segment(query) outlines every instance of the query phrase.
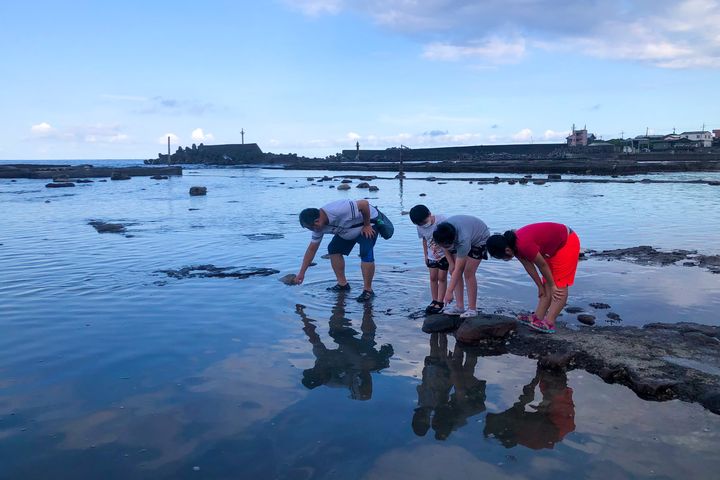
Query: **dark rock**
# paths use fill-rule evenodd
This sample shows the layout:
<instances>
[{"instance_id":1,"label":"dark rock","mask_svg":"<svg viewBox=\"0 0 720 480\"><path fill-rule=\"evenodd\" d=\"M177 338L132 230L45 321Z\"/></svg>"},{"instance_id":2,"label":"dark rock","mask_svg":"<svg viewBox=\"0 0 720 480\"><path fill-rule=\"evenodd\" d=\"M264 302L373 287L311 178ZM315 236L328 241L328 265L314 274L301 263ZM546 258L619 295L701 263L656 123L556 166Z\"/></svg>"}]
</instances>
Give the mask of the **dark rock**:
<instances>
[{"instance_id":1,"label":"dark rock","mask_svg":"<svg viewBox=\"0 0 720 480\"><path fill-rule=\"evenodd\" d=\"M374 185L370 185L369 187L369 191L372 192L374 192L379 191L379 187L378 187Z\"/></svg>"},{"instance_id":2,"label":"dark rock","mask_svg":"<svg viewBox=\"0 0 720 480\"><path fill-rule=\"evenodd\" d=\"M533 176L529 174L528 175L524 175L524 178L527 179L531 179Z\"/></svg>"},{"instance_id":3,"label":"dark rock","mask_svg":"<svg viewBox=\"0 0 720 480\"><path fill-rule=\"evenodd\" d=\"M307 177L307 181L313 181L316 180L312 177Z\"/></svg>"},{"instance_id":4,"label":"dark rock","mask_svg":"<svg viewBox=\"0 0 720 480\"><path fill-rule=\"evenodd\" d=\"M583 308L575 306L567 306L565 309L566 312L572 314L580 313L584 311Z\"/></svg>"},{"instance_id":5,"label":"dark rock","mask_svg":"<svg viewBox=\"0 0 720 480\"><path fill-rule=\"evenodd\" d=\"M356 185L356 188L360 188L365 189L370 187L370 185L366 182L361 182Z\"/></svg>"},{"instance_id":6,"label":"dark rock","mask_svg":"<svg viewBox=\"0 0 720 480\"><path fill-rule=\"evenodd\" d=\"M330 186L328 187L332 189L336 187L334 185L330 185Z\"/></svg>"},{"instance_id":7,"label":"dark rock","mask_svg":"<svg viewBox=\"0 0 720 480\"><path fill-rule=\"evenodd\" d=\"M403 211L405 210L401 211L401 215L408 215L409 213L409 211Z\"/></svg>"},{"instance_id":8,"label":"dark rock","mask_svg":"<svg viewBox=\"0 0 720 480\"><path fill-rule=\"evenodd\" d=\"M201 209L195 208L188 208L188 211L197 211Z\"/></svg>"},{"instance_id":9,"label":"dark rock","mask_svg":"<svg viewBox=\"0 0 720 480\"><path fill-rule=\"evenodd\" d=\"M713 186L720 186L720 181L708 181L707 184Z\"/></svg>"},{"instance_id":10,"label":"dark rock","mask_svg":"<svg viewBox=\"0 0 720 480\"><path fill-rule=\"evenodd\" d=\"M332 179L332 177L327 176L323 176L322 179L324 181L331 181Z\"/></svg>"},{"instance_id":11,"label":"dark rock","mask_svg":"<svg viewBox=\"0 0 720 480\"><path fill-rule=\"evenodd\" d=\"M255 241L259 241L276 239L280 239L284 238L284 234L272 233L255 233L253 234L245 234L244 236L249 239Z\"/></svg>"},{"instance_id":12,"label":"dark rock","mask_svg":"<svg viewBox=\"0 0 720 480\"><path fill-rule=\"evenodd\" d=\"M201 186L194 186L190 188L189 193L192 196L203 196L207 194L207 187Z\"/></svg>"},{"instance_id":13,"label":"dark rock","mask_svg":"<svg viewBox=\"0 0 720 480\"><path fill-rule=\"evenodd\" d=\"M473 345L484 340L498 340L507 337L510 333L516 329L517 323L515 319L505 316L495 315L479 314L478 316L466 319L460 326L456 334L456 339L464 344Z\"/></svg>"},{"instance_id":14,"label":"dark rock","mask_svg":"<svg viewBox=\"0 0 720 480\"><path fill-rule=\"evenodd\" d=\"M545 185L546 183L546 181L544 180L534 180L533 183L535 185Z\"/></svg>"},{"instance_id":15,"label":"dark rock","mask_svg":"<svg viewBox=\"0 0 720 480\"><path fill-rule=\"evenodd\" d=\"M569 352L556 352L540 357L538 364L541 368L553 370L566 370L572 367L577 352L571 351Z\"/></svg>"},{"instance_id":16,"label":"dark rock","mask_svg":"<svg viewBox=\"0 0 720 480\"><path fill-rule=\"evenodd\" d=\"M618 314L614 312L610 312L606 314L607 318L613 321L618 322L622 320L619 314Z\"/></svg>"},{"instance_id":17,"label":"dark rock","mask_svg":"<svg viewBox=\"0 0 720 480\"><path fill-rule=\"evenodd\" d=\"M340 182L343 184L347 184L352 183L352 180L348 179L344 179Z\"/></svg>"},{"instance_id":18,"label":"dark rock","mask_svg":"<svg viewBox=\"0 0 720 480\"><path fill-rule=\"evenodd\" d=\"M162 175L156 175L149 177L154 180L168 180L169 178L168 176Z\"/></svg>"},{"instance_id":19,"label":"dark rock","mask_svg":"<svg viewBox=\"0 0 720 480\"><path fill-rule=\"evenodd\" d=\"M509 185L513 185L517 183L516 182L515 180L509 180L508 183Z\"/></svg>"},{"instance_id":20,"label":"dark rock","mask_svg":"<svg viewBox=\"0 0 720 480\"><path fill-rule=\"evenodd\" d=\"M74 181L76 182L75 183L83 184L94 183L94 181L89 179L78 179Z\"/></svg>"},{"instance_id":21,"label":"dark rock","mask_svg":"<svg viewBox=\"0 0 720 480\"><path fill-rule=\"evenodd\" d=\"M155 273L163 273L170 277L178 279L197 278L228 278L245 279L254 276L267 276L279 273L278 270L267 268L247 268L225 267L219 267L210 264L206 265L201 265L184 267L177 270L160 270Z\"/></svg>"},{"instance_id":22,"label":"dark rock","mask_svg":"<svg viewBox=\"0 0 720 480\"><path fill-rule=\"evenodd\" d=\"M547 177L548 180L559 180L563 177L559 174L549 174Z\"/></svg>"},{"instance_id":23,"label":"dark rock","mask_svg":"<svg viewBox=\"0 0 720 480\"><path fill-rule=\"evenodd\" d=\"M426 178L427 181L433 182L437 180L437 178L433 176L431 176Z\"/></svg>"},{"instance_id":24,"label":"dark rock","mask_svg":"<svg viewBox=\"0 0 720 480\"><path fill-rule=\"evenodd\" d=\"M358 177L359 180L366 181L371 181L376 179L378 177L373 175L374 176L362 176Z\"/></svg>"},{"instance_id":25,"label":"dark rock","mask_svg":"<svg viewBox=\"0 0 720 480\"><path fill-rule=\"evenodd\" d=\"M424 197L427 195L424 193L420 193L419 195L420 197Z\"/></svg>"},{"instance_id":26,"label":"dark rock","mask_svg":"<svg viewBox=\"0 0 720 480\"><path fill-rule=\"evenodd\" d=\"M90 221L88 224L94 227L98 233L125 233L126 228L123 224L115 223L108 223L101 221Z\"/></svg>"},{"instance_id":27,"label":"dark rock","mask_svg":"<svg viewBox=\"0 0 720 480\"><path fill-rule=\"evenodd\" d=\"M75 187L75 184L71 182L52 182L52 183L45 184L46 188L62 188Z\"/></svg>"},{"instance_id":28,"label":"dark rock","mask_svg":"<svg viewBox=\"0 0 720 480\"><path fill-rule=\"evenodd\" d=\"M132 178L131 177L123 173L119 172L113 172L110 179L115 181L122 180L129 180Z\"/></svg>"},{"instance_id":29,"label":"dark rock","mask_svg":"<svg viewBox=\"0 0 720 480\"><path fill-rule=\"evenodd\" d=\"M107 179L102 179L97 182L107 182Z\"/></svg>"},{"instance_id":30,"label":"dark rock","mask_svg":"<svg viewBox=\"0 0 720 480\"><path fill-rule=\"evenodd\" d=\"M351 187L349 185L345 184L341 184L337 186L337 190L350 190Z\"/></svg>"},{"instance_id":31,"label":"dark rock","mask_svg":"<svg viewBox=\"0 0 720 480\"><path fill-rule=\"evenodd\" d=\"M456 330L463 320L456 316L446 315L440 314L436 314L434 315L427 315L423 323L422 331L426 333L448 332Z\"/></svg>"},{"instance_id":32,"label":"dark rock","mask_svg":"<svg viewBox=\"0 0 720 480\"><path fill-rule=\"evenodd\" d=\"M590 307L591 307L595 309L608 309L612 307L608 304L599 302L589 303Z\"/></svg>"},{"instance_id":33,"label":"dark rock","mask_svg":"<svg viewBox=\"0 0 720 480\"><path fill-rule=\"evenodd\" d=\"M595 323L596 317L592 315L586 314L581 314L577 316L577 318L579 322L585 325L591 326L595 325Z\"/></svg>"}]
</instances>

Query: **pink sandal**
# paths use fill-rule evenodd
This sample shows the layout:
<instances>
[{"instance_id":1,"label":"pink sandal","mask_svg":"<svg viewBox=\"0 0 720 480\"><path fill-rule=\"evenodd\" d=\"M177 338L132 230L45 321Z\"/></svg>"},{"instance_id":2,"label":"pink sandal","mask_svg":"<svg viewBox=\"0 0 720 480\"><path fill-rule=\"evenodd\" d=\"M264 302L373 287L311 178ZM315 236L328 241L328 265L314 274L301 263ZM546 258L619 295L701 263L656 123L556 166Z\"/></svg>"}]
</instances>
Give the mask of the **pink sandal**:
<instances>
[{"instance_id":1,"label":"pink sandal","mask_svg":"<svg viewBox=\"0 0 720 480\"><path fill-rule=\"evenodd\" d=\"M518 321L524 324L529 325L534 321L539 319L534 313L530 314L520 314L516 317Z\"/></svg>"},{"instance_id":2,"label":"pink sandal","mask_svg":"<svg viewBox=\"0 0 720 480\"><path fill-rule=\"evenodd\" d=\"M549 324L544 320L540 320L539 318L535 317L529 325L530 328L538 332L548 334L555 334L555 328Z\"/></svg>"}]
</instances>

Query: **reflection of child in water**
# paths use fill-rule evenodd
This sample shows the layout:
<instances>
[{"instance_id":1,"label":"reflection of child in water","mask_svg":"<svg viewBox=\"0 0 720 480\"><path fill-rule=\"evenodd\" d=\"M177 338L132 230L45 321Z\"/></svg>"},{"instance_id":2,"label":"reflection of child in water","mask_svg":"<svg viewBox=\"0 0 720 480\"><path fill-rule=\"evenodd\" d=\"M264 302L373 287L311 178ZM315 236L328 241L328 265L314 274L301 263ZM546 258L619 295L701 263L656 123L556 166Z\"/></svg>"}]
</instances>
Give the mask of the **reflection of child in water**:
<instances>
[{"instance_id":1,"label":"reflection of child in water","mask_svg":"<svg viewBox=\"0 0 720 480\"><path fill-rule=\"evenodd\" d=\"M474 372L478 356L469 354L456 346L454 353L447 351L447 335L434 333L430 337L430 354L425 360L422 382L417 388L418 394L418 406L415 410L412 422L414 432L419 436L425 436L431 425L435 433L435 439L442 440L448 438L451 433L466 424L468 418L485 410L485 390L486 382L475 378Z\"/></svg>"},{"instance_id":2,"label":"reflection of child in water","mask_svg":"<svg viewBox=\"0 0 720 480\"><path fill-rule=\"evenodd\" d=\"M375 337L376 325L373 319L371 304L365 305L361 327L362 335L358 338L358 332L352 328L350 320L345 318L345 296L342 291L338 296L338 301L329 320L329 334L339 347L332 350L327 348L316 331L314 321L305 315L303 306L298 305L295 310L302 317L304 331L313 347L313 353L316 357L315 366L304 371L302 382L305 387L312 389L322 385L333 387L345 387L349 389L351 398L358 400L369 400L372 395L372 381L371 374L389 366L389 359L394 353L391 345L382 345L379 350L375 349Z\"/></svg>"},{"instance_id":3,"label":"reflection of child in water","mask_svg":"<svg viewBox=\"0 0 720 480\"><path fill-rule=\"evenodd\" d=\"M567 386L567 377L565 373L538 369L535 377L532 382L523 388L523 393L515 404L503 413L489 413L486 418L484 433L486 437L492 436L500 441L504 447L510 448L519 444L535 450L547 448L551 449L569 433L575 430L574 416L575 412L572 396L573 390ZM526 406L534 400L535 389L538 384L543 398L537 407L529 406L536 411L526 411Z\"/></svg>"}]
</instances>

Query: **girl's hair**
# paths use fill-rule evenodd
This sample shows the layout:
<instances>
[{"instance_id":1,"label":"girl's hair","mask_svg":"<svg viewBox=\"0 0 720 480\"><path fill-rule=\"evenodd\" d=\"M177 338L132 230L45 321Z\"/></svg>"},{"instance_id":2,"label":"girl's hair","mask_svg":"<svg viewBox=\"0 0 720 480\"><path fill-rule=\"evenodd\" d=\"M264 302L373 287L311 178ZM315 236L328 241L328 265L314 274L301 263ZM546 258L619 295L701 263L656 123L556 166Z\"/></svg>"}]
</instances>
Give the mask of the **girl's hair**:
<instances>
[{"instance_id":1,"label":"girl's hair","mask_svg":"<svg viewBox=\"0 0 720 480\"><path fill-rule=\"evenodd\" d=\"M438 225L436 229L433 233L433 239L440 245L445 245L454 243L456 236L456 228L451 224L447 222L443 222Z\"/></svg>"},{"instance_id":2,"label":"girl's hair","mask_svg":"<svg viewBox=\"0 0 720 480\"><path fill-rule=\"evenodd\" d=\"M507 257L505 250L506 248L510 248L517 255L517 238L514 230L508 230L503 235L495 234L489 237L486 243L486 248L491 256L497 259L503 259Z\"/></svg>"}]
</instances>

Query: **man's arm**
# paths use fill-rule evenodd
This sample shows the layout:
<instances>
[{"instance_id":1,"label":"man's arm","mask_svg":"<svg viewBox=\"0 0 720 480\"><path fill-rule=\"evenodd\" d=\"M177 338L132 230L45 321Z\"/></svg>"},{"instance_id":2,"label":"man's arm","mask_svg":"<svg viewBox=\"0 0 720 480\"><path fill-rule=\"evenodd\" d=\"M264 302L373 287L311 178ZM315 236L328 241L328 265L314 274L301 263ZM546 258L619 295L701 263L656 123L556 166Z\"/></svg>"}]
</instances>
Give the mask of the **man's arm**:
<instances>
[{"instance_id":1,"label":"man's arm","mask_svg":"<svg viewBox=\"0 0 720 480\"><path fill-rule=\"evenodd\" d=\"M371 224L371 215L369 202L366 200L358 200L356 203L359 210L363 217L363 221L362 234L368 238L371 238L376 235L376 233Z\"/></svg>"},{"instance_id":2,"label":"man's arm","mask_svg":"<svg viewBox=\"0 0 720 480\"><path fill-rule=\"evenodd\" d=\"M460 257L458 256L455 260L455 264L451 276L451 280L448 286L446 292L444 300L443 298L444 303L448 303L453 298L454 290L458 283L462 277L467 259L467 257ZM450 255L446 248L445 252L447 257Z\"/></svg>"},{"instance_id":3,"label":"man's arm","mask_svg":"<svg viewBox=\"0 0 720 480\"><path fill-rule=\"evenodd\" d=\"M302 263L299 271L296 277L296 284L302 284L304 280L305 273L309 266L312 262L320 246L320 242L311 242L308 246L304 255Z\"/></svg>"}]
</instances>

